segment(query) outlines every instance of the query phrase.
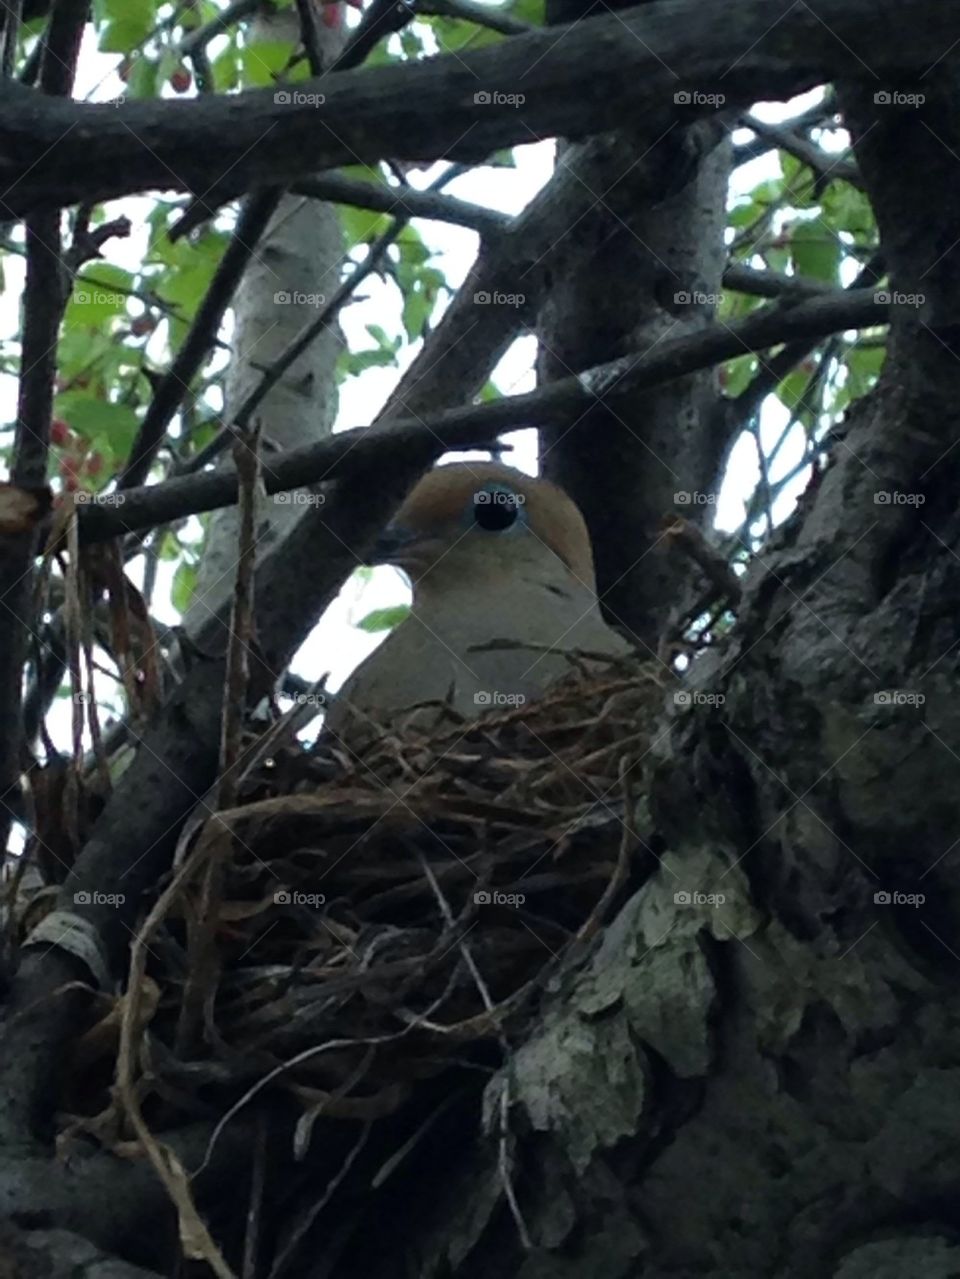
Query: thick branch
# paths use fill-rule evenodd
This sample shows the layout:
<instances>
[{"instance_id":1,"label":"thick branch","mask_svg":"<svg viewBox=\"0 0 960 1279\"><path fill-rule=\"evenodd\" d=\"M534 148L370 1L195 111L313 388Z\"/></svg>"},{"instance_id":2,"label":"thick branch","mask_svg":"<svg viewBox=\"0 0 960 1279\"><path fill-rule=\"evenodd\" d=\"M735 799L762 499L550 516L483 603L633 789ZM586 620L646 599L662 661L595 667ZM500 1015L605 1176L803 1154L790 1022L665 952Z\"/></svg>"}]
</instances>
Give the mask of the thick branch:
<instances>
[{"instance_id":1,"label":"thick branch","mask_svg":"<svg viewBox=\"0 0 960 1279\"><path fill-rule=\"evenodd\" d=\"M358 428L271 458L263 474L268 494L339 478L360 465L371 466L376 455L387 450L399 456L415 446L435 457L448 449L488 445L502 432L524 426L556 425L577 420L598 397L623 395L662 383L743 353L802 338L820 337L844 329L886 323L889 308L875 303L873 289L815 298L786 307L769 307L735 324L722 325L660 345L644 357L626 357L578 376L563 379L524 395L454 409L428 420L400 417L376 431ZM103 502L89 501L80 512L81 536L85 542L97 541L235 502L238 482L233 472L213 472L176 479L121 495L107 495Z\"/></svg>"},{"instance_id":2,"label":"thick branch","mask_svg":"<svg viewBox=\"0 0 960 1279\"><path fill-rule=\"evenodd\" d=\"M708 89L724 95L726 109L757 97L788 97L834 77L920 72L960 40L960 11L934 0L878 0L867 23L859 0L818 0L817 13L793 0L745 0L735 7L702 5L701 0L663 0L654 4L577 23L575 38L565 39L563 27L509 38L496 46L408 65L358 69L315 79L288 93L267 90L186 101L130 102L117 107L46 100L20 85L4 84L0 147L4 212L19 217L39 204L102 200L151 189L240 191L271 183L288 183L318 169L395 157L424 160L450 156L469 160L549 134L579 137L619 125L631 112L643 111L651 127L715 112ZM693 101L678 104L675 66L699 89Z\"/></svg>"}]
</instances>

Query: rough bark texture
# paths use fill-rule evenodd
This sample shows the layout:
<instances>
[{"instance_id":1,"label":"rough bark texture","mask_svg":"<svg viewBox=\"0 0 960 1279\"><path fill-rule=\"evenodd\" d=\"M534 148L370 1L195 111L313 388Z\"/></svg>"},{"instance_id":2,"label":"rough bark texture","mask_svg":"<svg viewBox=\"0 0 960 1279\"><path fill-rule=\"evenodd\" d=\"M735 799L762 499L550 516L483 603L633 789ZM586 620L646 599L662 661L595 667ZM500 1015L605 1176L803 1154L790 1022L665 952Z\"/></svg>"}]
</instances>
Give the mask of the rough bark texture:
<instances>
[{"instance_id":1,"label":"rough bark texture","mask_svg":"<svg viewBox=\"0 0 960 1279\"><path fill-rule=\"evenodd\" d=\"M719 299L725 257L723 237L730 147L717 121L673 128L657 137L641 126L560 150L558 164L573 171L592 195L591 206L566 232L551 264L551 285L538 324L540 379L549 382L630 352L640 359L664 340L693 333L710 322ZM717 399L715 371L711 369L653 389L618 395L616 387L587 414L543 432L543 471L573 495L584 512L594 538L600 599L609 619L654 653L669 609L676 603L675 571L661 545L663 518L674 510L677 491L713 496L719 483L724 440L715 429ZM702 501L686 506L695 518L712 508Z\"/></svg>"}]
</instances>

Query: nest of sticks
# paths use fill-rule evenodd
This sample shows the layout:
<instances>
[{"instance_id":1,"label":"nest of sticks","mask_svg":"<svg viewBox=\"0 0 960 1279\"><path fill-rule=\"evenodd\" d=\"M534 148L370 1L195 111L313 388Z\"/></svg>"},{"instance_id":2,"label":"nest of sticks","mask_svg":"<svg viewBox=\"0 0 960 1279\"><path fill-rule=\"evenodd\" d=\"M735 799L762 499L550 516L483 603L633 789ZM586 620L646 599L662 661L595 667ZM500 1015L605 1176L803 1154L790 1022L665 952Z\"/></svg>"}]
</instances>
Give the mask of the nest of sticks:
<instances>
[{"instance_id":1,"label":"nest of sticks","mask_svg":"<svg viewBox=\"0 0 960 1279\"><path fill-rule=\"evenodd\" d=\"M245 781L240 803L198 826L137 939L116 1072L134 1087L154 1130L203 1114L224 1120L265 1089L282 1089L308 1117L374 1120L398 1111L419 1081L520 1041L545 981L600 929L622 896L647 840L644 796L666 692L658 666L606 660L602 669L575 672L538 703L466 722L453 716L429 732L409 726L374 743L360 759L348 762L320 743L312 748L295 741L271 754Z\"/></svg>"}]
</instances>

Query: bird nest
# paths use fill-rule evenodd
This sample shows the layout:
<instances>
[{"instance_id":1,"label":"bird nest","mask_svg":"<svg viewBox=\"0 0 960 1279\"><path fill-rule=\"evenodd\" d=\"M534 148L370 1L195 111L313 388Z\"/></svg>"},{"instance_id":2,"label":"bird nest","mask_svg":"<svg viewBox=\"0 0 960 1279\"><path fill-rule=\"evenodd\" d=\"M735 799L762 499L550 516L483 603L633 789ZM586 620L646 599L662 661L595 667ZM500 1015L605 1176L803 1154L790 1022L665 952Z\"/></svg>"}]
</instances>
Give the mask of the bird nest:
<instances>
[{"instance_id":1,"label":"bird nest","mask_svg":"<svg viewBox=\"0 0 960 1279\"><path fill-rule=\"evenodd\" d=\"M210 1114L233 1113L263 1087L285 1088L311 1116L374 1119L398 1110L419 1080L504 1046L521 1038L545 981L595 934L619 900L647 835L643 796L666 689L654 667L606 659L600 673L578 671L535 704L467 721L452 714L432 732L410 726L382 738L350 763L329 748L292 745L276 752L248 778L238 806L218 813L198 829L144 931L136 1043L130 1053L143 1096L153 1094L157 1121L171 1122L208 1104Z\"/></svg>"}]
</instances>

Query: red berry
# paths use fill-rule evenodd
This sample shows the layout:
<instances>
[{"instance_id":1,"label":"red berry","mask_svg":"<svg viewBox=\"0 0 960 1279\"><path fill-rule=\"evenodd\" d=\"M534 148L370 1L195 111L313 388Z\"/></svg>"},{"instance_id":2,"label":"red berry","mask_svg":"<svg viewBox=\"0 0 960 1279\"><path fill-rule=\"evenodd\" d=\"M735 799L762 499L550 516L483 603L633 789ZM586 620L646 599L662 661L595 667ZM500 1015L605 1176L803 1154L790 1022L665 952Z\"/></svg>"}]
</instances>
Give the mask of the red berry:
<instances>
[{"instance_id":1,"label":"red berry","mask_svg":"<svg viewBox=\"0 0 960 1279\"><path fill-rule=\"evenodd\" d=\"M341 21L341 11L338 3L325 3L322 7L322 21L324 26L335 29L340 27Z\"/></svg>"},{"instance_id":2,"label":"red berry","mask_svg":"<svg viewBox=\"0 0 960 1279\"><path fill-rule=\"evenodd\" d=\"M146 335L153 331L156 326L156 321L149 313L135 317L131 324L131 331L133 335L138 337Z\"/></svg>"},{"instance_id":3,"label":"red berry","mask_svg":"<svg viewBox=\"0 0 960 1279\"><path fill-rule=\"evenodd\" d=\"M50 436L51 442L59 447L67 444L72 436L67 422L62 419L54 418L51 423Z\"/></svg>"},{"instance_id":4,"label":"red berry","mask_svg":"<svg viewBox=\"0 0 960 1279\"><path fill-rule=\"evenodd\" d=\"M187 68L181 66L174 71L170 77L170 83L175 92L182 94L188 91L192 84L192 78L191 74Z\"/></svg>"},{"instance_id":5,"label":"red berry","mask_svg":"<svg viewBox=\"0 0 960 1279\"><path fill-rule=\"evenodd\" d=\"M79 483L76 477L71 475L66 478L65 483L65 491L72 493L77 492L79 487Z\"/></svg>"},{"instance_id":6,"label":"red berry","mask_svg":"<svg viewBox=\"0 0 960 1279\"><path fill-rule=\"evenodd\" d=\"M85 468L88 475L97 475L102 471L104 463L103 457L99 452L93 451L86 460Z\"/></svg>"}]
</instances>

